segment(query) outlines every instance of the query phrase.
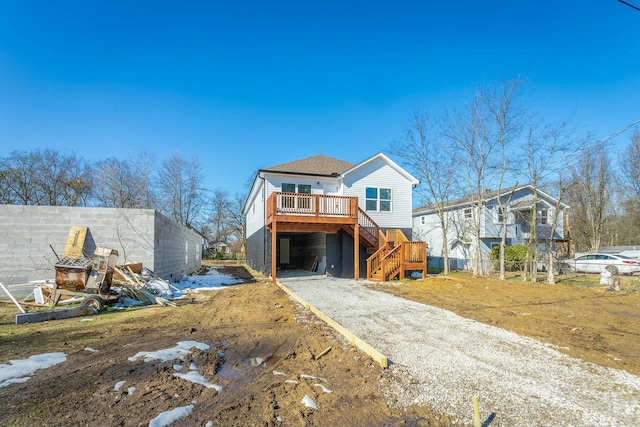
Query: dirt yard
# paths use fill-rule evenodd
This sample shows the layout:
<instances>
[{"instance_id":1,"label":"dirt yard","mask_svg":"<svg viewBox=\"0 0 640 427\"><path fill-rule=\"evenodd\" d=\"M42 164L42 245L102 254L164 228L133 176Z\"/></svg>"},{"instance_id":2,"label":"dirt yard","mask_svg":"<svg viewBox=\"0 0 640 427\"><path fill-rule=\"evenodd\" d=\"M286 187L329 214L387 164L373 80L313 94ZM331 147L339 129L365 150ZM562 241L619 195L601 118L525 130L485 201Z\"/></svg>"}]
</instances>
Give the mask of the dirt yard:
<instances>
[{"instance_id":1,"label":"dirt yard","mask_svg":"<svg viewBox=\"0 0 640 427\"><path fill-rule=\"evenodd\" d=\"M193 404L193 412L173 425L198 426L332 426L411 425L434 426L452 425L448 417L421 406L401 411L383 397L385 388L394 378L301 307L293 303L281 289L262 278L254 278L242 265L226 265L223 270L247 281L219 291L197 293L193 301L184 301L177 307L148 307L126 311L104 312L96 316L13 326L14 306L0 305L0 364L46 352L65 352L68 360L56 366L36 372L29 381L0 388L0 425L22 426L49 425L145 426L161 412ZM450 310L465 316L550 343L559 350L591 362L622 369L640 376L640 294L607 293L602 290L473 279L462 274L448 277L370 286L394 294ZM139 352L167 349L189 340L212 345L211 351L192 350L184 362L128 360ZM204 378L222 387L222 392L174 376L176 363L188 365L193 361ZM302 404L306 395L317 404L317 410ZM115 384L126 380L125 386L116 391Z\"/></svg>"}]
</instances>

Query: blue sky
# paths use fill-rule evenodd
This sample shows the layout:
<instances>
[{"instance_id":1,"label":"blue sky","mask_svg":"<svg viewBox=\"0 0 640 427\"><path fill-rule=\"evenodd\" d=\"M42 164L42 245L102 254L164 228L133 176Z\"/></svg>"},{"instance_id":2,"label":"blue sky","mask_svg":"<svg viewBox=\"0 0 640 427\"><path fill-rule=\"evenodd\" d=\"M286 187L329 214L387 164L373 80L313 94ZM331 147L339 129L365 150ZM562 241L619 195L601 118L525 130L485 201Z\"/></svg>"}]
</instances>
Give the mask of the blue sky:
<instances>
[{"instance_id":1,"label":"blue sky","mask_svg":"<svg viewBox=\"0 0 640 427\"><path fill-rule=\"evenodd\" d=\"M206 186L240 193L255 170L321 153L356 163L388 147L400 135L410 113L417 108L433 114L462 107L466 94L483 81L523 74L530 79L529 107L551 120L571 119L575 125L604 137L640 119L640 13L616 0L582 1L366 1L173 1L0 1L0 157L12 151L51 148L97 160L105 157L132 158L145 149L161 161L173 152L199 156L207 172ZM628 144L630 131L610 141L617 150Z\"/></svg>"}]
</instances>

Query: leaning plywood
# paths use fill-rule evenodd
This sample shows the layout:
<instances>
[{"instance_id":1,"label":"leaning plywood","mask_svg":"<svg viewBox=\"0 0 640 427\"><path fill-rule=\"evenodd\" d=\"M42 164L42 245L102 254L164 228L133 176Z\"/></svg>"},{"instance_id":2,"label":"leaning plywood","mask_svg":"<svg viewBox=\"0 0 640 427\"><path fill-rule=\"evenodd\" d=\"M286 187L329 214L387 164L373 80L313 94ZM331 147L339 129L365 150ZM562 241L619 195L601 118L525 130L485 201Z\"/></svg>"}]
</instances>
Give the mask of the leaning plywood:
<instances>
[{"instance_id":1,"label":"leaning plywood","mask_svg":"<svg viewBox=\"0 0 640 427\"><path fill-rule=\"evenodd\" d=\"M87 233L88 227L84 226L71 226L69 232L64 251L64 257L71 258L79 258L83 256L83 251Z\"/></svg>"},{"instance_id":2,"label":"leaning plywood","mask_svg":"<svg viewBox=\"0 0 640 427\"><path fill-rule=\"evenodd\" d=\"M15 319L15 324L35 323L50 320L55 320L96 314L96 310L91 307L75 307L77 308L62 309L33 312L21 314L16 314Z\"/></svg>"}]
</instances>

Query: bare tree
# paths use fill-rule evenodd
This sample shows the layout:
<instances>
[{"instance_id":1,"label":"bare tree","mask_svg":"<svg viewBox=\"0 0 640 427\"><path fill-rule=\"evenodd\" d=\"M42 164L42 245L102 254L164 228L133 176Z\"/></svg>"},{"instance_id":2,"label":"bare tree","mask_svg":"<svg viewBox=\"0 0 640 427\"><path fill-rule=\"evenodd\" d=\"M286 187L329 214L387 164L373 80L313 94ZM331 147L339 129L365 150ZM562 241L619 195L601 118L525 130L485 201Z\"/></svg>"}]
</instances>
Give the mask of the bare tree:
<instances>
[{"instance_id":1,"label":"bare tree","mask_svg":"<svg viewBox=\"0 0 640 427\"><path fill-rule=\"evenodd\" d=\"M503 213L503 223L501 245L501 272L504 268L504 246L506 239L506 205L500 194L505 178L510 170L508 152L516 140L521 130L519 101L522 79L518 77L510 80L504 79L496 83L489 83L477 88L473 97L466 105L465 110L453 115L446 114L443 122L444 136L452 143L451 151L461 175L465 180L463 192L470 192L475 209L473 221L474 249L473 274L477 276L486 273L482 260L481 222L483 217L484 201L491 187L498 188L498 210Z\"/></svg>"},{"instance_id":2,"label":"bare tree","mask_svg":"<svg viewBox=\"0 0 640 427\"><path fill-rule=\"evenodd\" d=\"M210 221L213 234L213 239L217 242L222 242L227 243L229 232L229 211L231 202L229 198L229 194L226 190L218 189L214 191L211 205L212 207L212 213L210 217Z\"/></svg>"},{"instance_id":3,"label":"bare tree","mask_svg":"<svg viewBox=\"0 0 640 427\"><path fill-rule=\"evenodd\" d=\"M549 225L551 232L549 238L547 252L547 282L551 284L555 283L554 272L554 249L552 243L552 239L563 218L558 215L567 197L567 165L576 160L579 139L573 136L577 133L565 122L545 124L531 121L520 156L524 159L526 176L533 189L533 196L531 214L522 218L529 223L529 233L527 257L523 274L523 280L527 280L531 268L530 277L533 282L537 281L537 267L540 255L539 250L540 243L538 230L540 198L540 192L542 188L555 188L555 191L549 191L556 199L555 206L551 207L553 215L548 215Z\"/></svg>"},{"instance_id":4,"label":"bare tree","mask_svg":"<svg viewBox=\"0 0 640 427\"><path fill-rule=\"evenodd\" d=\"M446 148L443 144L443 140L435 137L430 133L430 122L428 115L415 111L412 116L410 122L405 128L403 138L394 142L390 152L401 159L401 163L420 179L422 185L418 188L424 201L435 206L442 237L443 274L449 274L449 255L447 234L449 227L449 219L446 213L446 205L452 194L454 181L450 178L454 173L454 166L453 157L446 155Z\"/></svg>"},{"instance_id":5,"label":"bare tree","mask_svg":"<svg viewBox=\"0 0 640 427\"><path fill-rule=\"evenodd\" d=\"M522 130L522 111L519 104L520 100L520 89L523 83L521 79L518 77L511 80L503 80L500 84L483 87L480 91L482 99L486 106L489 132L485 135L490 139L486 143L487 148L496 144L499 154L499 159L496 166L497 197L496 199L499 212L502 217L499 264L499 280L505 280L505 250L509 213L507 209L517 186L517 181L505 199L502 195L502 190L505 178L513 169L511 158L508 154L512 151Z\"/></svg>"},{"instance_id":6,"label":"bare tree","mask_svg":"<svg viewBox=\"0 0 640 427\"><path fill-rule=\"evenodd\" d=\"M246 218L243 212L244 203L246 197L238 192L229 203L229 227L237 242L241 245L245 245L246 227Z\"/></svg>"},{"instance_id":7,"label":"bare tree","mask_svg":"<svg viewBox=\"0 0 640 427\"><path fill-rule=\"evenodd\" d=\"M203 185L204 171L198 159L194 157L189 160L184 159L179 153L174 153L162 163L155 180L162 211L177 222L184 225L189 224L193 226L200 221L206 202L206 190Z\"/></svg>"},{"instance_id":8,"label":"bare tree","mask_svg":"<svg viewBox=\"0 0 640 427\"><path fill-rule=\"evenodd\" d=\"M140 192L143 197L143 203L141 207L148 209L154 209L157 204L156 197L154 193L153 182L153 174L156 167L156 163L155 156L151 153L147 151L142 151L136 158L136 160L133 164L134 171L138 179L139 189Z\"/></svg>"},{"instance_id":9,"label":"bare tree","mask_svg":"<svg viewBox=\"0 0 640 427\"><path fill-rule=\"evenodd\" d=\"M600 246L608 210L610 206L612 189L610 185L613 177L607 147L603 142L592 145L587 145L578 163L571 171L571 188L570 193L573 216L574 231L573 236L577 249L592 251L597 251Z\"/></svg>"},{"instance_id":10,"label":"bare tree","mask_svg":"<svg viewBox=\"0 0 640 427\"><path fill-rule=\"evenodd\" d=\"M6 203L15 203L29 205L73 206L86 205L91 191L91 182L87 163L83 160L74 155L63 155L55 150L47 149L45 150L34 150L30 152L14 151L9 157L2 159L0 180L3 190L2 200Z\"/></svg>"},{"instance_id":11,"label":"bare tree","mask_svg":"<svg viewBox=\"0 0 640 427\"><path fill-rule=\"evenodd\" d=\"M145 184L142 178L136 173L134 168L131 163L125 160L119 160L115 158L110 158L96 163L94 169L94 185L95 183L94 196L101 205L106 207L125 208L138 208L145 207L145 199L146 195L144 191Z\"/></svg>"},{"instance_id":12,"label":"bare tree","mask_svg":"<svg viewBox=\"0 0 640 427\"><path fill-rule=\"evenodd\" d=\"M40 158L37 152L14 151L7 157L2 159L0 168L2 171L2 191L0 195L2 198L2 203L10 204L36 205L40 204L39 184L38 173Z\"/></svg>"}]
</instances>

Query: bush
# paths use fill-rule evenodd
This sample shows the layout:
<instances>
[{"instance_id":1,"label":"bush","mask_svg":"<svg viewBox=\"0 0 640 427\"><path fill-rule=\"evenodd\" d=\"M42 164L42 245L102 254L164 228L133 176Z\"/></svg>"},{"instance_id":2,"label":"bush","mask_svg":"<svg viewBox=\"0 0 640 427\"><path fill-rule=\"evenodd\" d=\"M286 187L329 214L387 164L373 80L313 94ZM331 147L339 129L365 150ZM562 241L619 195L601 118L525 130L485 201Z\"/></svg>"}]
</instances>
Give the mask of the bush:
<instances>
[{"instance_id":1,"label":"bush","mask_svg":"<svg viewBox=\"0 0 640 427\"><path fill-rule=\"evenodd\" d=\"M510 271L518 271L523 269L524 264L527 251L527 246L520 244L512 246L505 246L505 270ZM492 262L496 270L499 270L500 252L500 246L498 245L493 247L489 255L489 258Z\"/></svg>"}]
</instances>

